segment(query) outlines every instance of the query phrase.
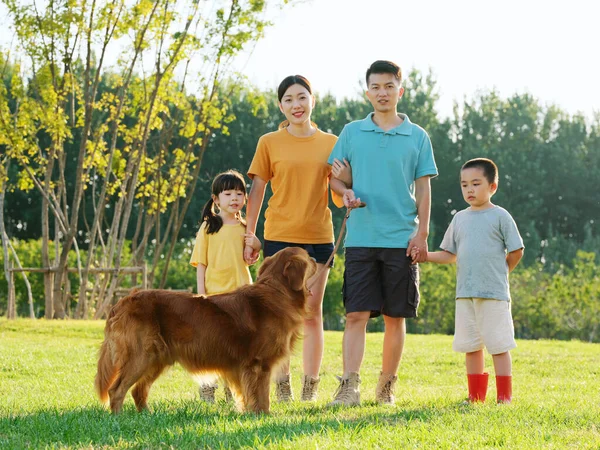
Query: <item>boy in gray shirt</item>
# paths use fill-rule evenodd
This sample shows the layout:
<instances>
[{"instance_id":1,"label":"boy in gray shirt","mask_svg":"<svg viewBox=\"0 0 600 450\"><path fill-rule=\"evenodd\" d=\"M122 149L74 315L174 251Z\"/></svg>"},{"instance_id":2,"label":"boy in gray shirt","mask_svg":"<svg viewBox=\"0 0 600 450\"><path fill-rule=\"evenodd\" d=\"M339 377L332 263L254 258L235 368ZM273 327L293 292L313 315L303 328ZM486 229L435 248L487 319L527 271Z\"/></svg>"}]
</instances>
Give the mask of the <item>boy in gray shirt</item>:
<instances>
[{"instance_id":1,"label":"boy in gray shirt","mask_svg":"<svg viewBox=\"0 0 600 450\"><path fill-rule=\"evenodd\" d=\"M498 169L493 161L481 157L466 162L461 169L461 186L464 199L471 206L456 214L446 232L440 247L443 251L427 252L427 261L444 264L457 262L457 274L455 330L453 350L466 353L466 364L470 402L485 401L488 383L488 373L484 373L484 346L492 356L496 377L497 403L510 403L512 398L512 363L509 350L516 347L510 304L510 294L508 276L522 258L524 246L513 218L506 210L491 203L491 198L498 188ZM413 258L418 257L418 252L413 252Z\"/></svg>"}]
</instances>

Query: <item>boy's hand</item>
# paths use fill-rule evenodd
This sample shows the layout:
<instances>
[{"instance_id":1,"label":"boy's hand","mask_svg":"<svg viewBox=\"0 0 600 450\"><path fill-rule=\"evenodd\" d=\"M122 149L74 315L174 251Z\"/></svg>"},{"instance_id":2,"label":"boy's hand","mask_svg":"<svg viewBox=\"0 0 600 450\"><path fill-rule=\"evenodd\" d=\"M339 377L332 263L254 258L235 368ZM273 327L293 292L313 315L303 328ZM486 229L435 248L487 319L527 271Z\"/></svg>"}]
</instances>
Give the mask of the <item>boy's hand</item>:
<instances>
[{"instance_id":1,"label":"boy's hand","mask_svg":"<svg viewBox=\"0 0 600 450\"><path fill-rule=\"evenodd\" d=\"M351 189L346 189L343 194L342 198L345 206L348 208L357 208L359 207L361 203L360 198L356 198L353 190Z\"/></svg>"},{"instance_id":2,"label":"boy's hand","mask_svg":"<svg viewBox=\"0 0 600 450\"><path fill-rule=\"evenodd\" d=\"M413 256L413 263L418 263L425 262L427 259L428 246L427 242L427 238L421 236L417 234L409 243L406 254L408 256L412 256L413 249L418 249L418 254L416 260Z\"/></svg>"},{"instance_id":3,"label":"boy's hand","mask_svg":"<svg viewBox=\"0 0 600 450\"><path fill-rule=\"evenodd\" d=\"M348 187L352 187L352 176L351 167L348 161L344 157L343 163L338 160L339 159L334 159L332 166L332 173L334 177L340 180Z\"/></svg>"}]
</instances>

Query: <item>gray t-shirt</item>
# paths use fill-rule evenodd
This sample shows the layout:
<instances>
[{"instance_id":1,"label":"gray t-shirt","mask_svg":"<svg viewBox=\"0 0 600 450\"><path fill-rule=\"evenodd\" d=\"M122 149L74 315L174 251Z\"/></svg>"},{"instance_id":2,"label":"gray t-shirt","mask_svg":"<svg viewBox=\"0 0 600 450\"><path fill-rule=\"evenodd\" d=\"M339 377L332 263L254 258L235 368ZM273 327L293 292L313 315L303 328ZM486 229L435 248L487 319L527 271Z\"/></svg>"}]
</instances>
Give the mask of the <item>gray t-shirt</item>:
<instances>
[{"instance_id":1,"label":"gray t-shirt","mask_svg":"<svg viewBox=\"0 0 600 450\"><path fill-rule=\"evenodd\" d=\"M524 247L523 242L512 216L504 209L498 206L494 206L488 209L475 211L468 209L456 213L445 234L440 247L444 250L456 255L457 277L456 298L487 298L499 300L510 301L510 293L508 277L509 272L506 260L507 252L511 252Z\"/></svg>"}]
</instances>

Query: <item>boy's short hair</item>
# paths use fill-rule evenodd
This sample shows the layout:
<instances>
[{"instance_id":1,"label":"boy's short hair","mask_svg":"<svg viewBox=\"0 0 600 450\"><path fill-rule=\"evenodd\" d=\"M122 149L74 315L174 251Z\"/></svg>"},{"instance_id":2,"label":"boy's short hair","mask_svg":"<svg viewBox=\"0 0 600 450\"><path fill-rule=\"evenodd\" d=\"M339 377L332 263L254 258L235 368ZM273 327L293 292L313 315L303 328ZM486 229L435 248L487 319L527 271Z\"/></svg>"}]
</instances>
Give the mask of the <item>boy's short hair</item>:
<instances>
[{"instance_id":1,"label":"boy's short hair","mask_svg":"<svg viewBox=\"0 0 600 450\"><path fill-rule=\"evenodd\" d=\"M371 74L381 74L388 73L394 75L401 85L402 81L402 72L400 67L396 64L390 61L384 60L377 60L367 69L366 76L366 82L368 87L369 82L369 78Z\"/></svg>"},{"instance_id":2,"label":"boy's short hair","mask_svg":"<svg viewBox=\"0 0 600 450\"><path fill-rule=\"evenodd\" d=\"M490 184L494 183L497 185L499 181L498 170L497 166L491 159L485 158L476 158L470 160L463 164L461 168L461 172L466 169L473 168L478 168L482 170L486 179L487 179Z\"/></svg>"}]
</instances>

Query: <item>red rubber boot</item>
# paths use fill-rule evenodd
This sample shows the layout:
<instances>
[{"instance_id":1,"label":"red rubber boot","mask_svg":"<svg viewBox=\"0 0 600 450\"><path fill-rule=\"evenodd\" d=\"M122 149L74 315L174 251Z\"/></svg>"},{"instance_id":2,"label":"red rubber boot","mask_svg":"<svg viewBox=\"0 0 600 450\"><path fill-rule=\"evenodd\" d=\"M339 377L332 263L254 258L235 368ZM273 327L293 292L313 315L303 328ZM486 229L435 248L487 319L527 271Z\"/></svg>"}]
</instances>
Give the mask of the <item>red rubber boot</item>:
<instances>
[{"instance_id":1,"label":"red rubber boot","mask_svg":"<svg viewBox=\"0 0 600 450\"><path fill-rule=\"evenodd\" d=\"M503 403L507 404L511 403L512 399L512 376L496 376L497 398L497 403Z\"/></svg>"},{"instance_id":2,"label":"red rubber boot","mask_svg":"<svg viewBox=\"0 0 600 450\"><path fill-rule=\"evenodd\" d=\"M487 391L489 374L487 372L482 374L467 374L468 380L469 402L473 403L478 402L485 402L486 395Z\"/></svg>"}]
</instances>

